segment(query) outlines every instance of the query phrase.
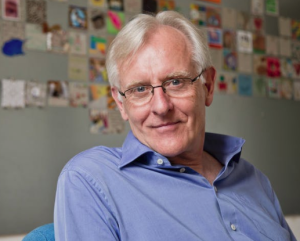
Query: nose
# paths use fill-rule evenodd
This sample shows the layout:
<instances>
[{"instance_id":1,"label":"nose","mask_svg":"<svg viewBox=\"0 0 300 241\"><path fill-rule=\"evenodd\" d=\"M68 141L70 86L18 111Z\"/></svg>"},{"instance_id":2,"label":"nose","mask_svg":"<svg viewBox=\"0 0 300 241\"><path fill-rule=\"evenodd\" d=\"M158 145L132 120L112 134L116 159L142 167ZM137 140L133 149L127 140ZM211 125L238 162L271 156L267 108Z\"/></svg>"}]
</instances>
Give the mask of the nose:
<instances>
[{"instance_id":1,"label":"nose","mask_svg":"<svg viewBox=\"0 0 300 241\"><path fill-rule=\"evenodd\" d=\"M173 109L173 104L169 96L165 93L165 89L163 87L161 88L156 88L162 86L156 86L155 89L153 89L154 92L151 101L151 110L154 114L162 116L166 115L169 111Z\"/></svg>"}]
</instances>

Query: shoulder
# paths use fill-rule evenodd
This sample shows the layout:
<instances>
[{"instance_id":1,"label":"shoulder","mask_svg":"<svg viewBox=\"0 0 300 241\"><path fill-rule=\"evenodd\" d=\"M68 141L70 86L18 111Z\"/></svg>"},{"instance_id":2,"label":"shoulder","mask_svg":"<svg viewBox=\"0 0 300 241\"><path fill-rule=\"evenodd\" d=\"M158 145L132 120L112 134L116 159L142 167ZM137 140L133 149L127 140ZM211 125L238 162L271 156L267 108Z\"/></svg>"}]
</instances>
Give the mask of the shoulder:
<instances>
[{"instance_id":1,"label":"shoulder","mask_svg":"<svg viewBox=\"0 0 300 241\"><path fill-rule=\"evenodd\" d=\"M117 170L122 154L121 148L111 148L103 146L97 146L79 153L70 160L68 162L62 170L61 175L66 172L73 172L91 176L97 176L103 172L107 172L108 169Z\"/></svg>"}]
</instances>

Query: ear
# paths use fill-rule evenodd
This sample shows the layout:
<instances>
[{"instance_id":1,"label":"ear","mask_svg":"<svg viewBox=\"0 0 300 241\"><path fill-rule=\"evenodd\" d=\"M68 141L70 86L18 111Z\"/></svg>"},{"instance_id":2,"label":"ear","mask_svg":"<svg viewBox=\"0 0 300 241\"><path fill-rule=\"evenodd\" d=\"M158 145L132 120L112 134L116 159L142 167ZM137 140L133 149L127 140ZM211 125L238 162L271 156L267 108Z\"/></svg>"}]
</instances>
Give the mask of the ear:
<instances>
[{"instance_id":1,"label":"ear","mask_svg":"<svg viewBox=\"0 0 300 241\"><path fill-rule=\"evenodd\" d=\"M112 87L111 90L112 96L114 99L118 107L123 119L126 121L128 120L128 116L124 108L124 103L119 100L118 95L119 97L118 89L116 87Z\"/></svg>"},{"instance_id":2,"label":"ear","mask_svg":"<svg viewBox=\"0 0 300 241\"><path fill-rule=\"evenodd\" d=\"M212 67L207 68L205 72L205 79L206 81L204 85L205 85L205 104L206 106L210 106L213 100L214 89L215 83L216 72L215 68L211 66Z\"/></svg>"}]
</instances>

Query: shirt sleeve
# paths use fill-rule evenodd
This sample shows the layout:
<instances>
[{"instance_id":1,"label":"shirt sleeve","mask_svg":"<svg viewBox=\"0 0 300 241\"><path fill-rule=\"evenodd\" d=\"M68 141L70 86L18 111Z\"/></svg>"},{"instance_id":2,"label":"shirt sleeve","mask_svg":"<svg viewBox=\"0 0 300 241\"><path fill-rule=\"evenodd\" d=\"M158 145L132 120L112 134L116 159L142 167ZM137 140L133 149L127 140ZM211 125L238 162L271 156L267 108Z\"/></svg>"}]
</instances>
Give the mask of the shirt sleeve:
<instances>
[{"instance_id":1,"label":"shirt sleeve","mask_svg":"<svg viewBox=\"0 0 300 241\"><path fill-rule=\"evenodd\" d=\"M55 202L54 215L55 241L80 241L84 240L95 241L103 240L108 241L115 241L119 240L118 224L114 216L106 197L99 184L95 180L94 178L85 173L71 170L66 170L61 173L58 182Z\"/></svg>"}]
</instances>

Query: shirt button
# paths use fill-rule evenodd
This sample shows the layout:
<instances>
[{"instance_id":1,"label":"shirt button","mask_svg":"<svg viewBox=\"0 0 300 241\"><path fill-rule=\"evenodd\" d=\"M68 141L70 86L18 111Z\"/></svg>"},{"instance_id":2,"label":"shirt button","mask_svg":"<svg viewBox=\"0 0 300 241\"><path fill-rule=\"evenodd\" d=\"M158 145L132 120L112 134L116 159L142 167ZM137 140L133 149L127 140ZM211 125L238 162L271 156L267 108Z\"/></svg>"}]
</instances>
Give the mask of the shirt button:
<instances>
[{"instance_id":1,"label":"shirt button","mask_svg":"<svg viewBox=\"0 0 300 241\"><path fill-rule=\"evenodd\" d=\"M181 173L185 172L185 168L182 168L179 170L180 172Z\"/></svg>"},{"instance_id":2,"label":"shirt button","mask_svg":"<svg viewBox=\"0 0 300 241\"><path fill-rule=\"evenodd\" d=\"M233 224L231 224L231 229L234 231L236 231L236 226Z\"/></svg>"},{"instance_id":3,"label":"shirt button","mask_svg":"<svg viewBox=\"0 0 300 241\"><path fill-rule=\"evenodd\" d=\"M216 186L214 186L214 189L217 194L217 190L218 191Z\"/></svg>"},{"instance_id":4,"label":"shirt button","mask_svg":"<svg viewBox=\"0 0 300 241\"><path fill-rule=\"evenodd\" d=\"M157 164L162 165L164 163L162 159L158 159L157 162Z\"/></svg>"}]
</instances>

